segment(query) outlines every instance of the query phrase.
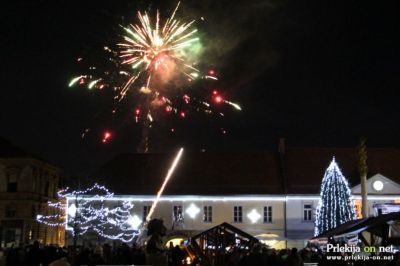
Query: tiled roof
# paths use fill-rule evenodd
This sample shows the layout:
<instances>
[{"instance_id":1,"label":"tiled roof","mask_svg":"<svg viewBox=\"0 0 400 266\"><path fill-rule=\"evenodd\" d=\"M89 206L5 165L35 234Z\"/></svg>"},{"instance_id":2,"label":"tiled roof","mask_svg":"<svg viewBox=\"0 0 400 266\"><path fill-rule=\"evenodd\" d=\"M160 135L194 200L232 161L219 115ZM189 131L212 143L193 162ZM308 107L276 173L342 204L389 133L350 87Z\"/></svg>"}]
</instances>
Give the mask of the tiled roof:
<instances>
[{"instance_id":1,"label":"tiled roof","mask_svg":"<svg viewBox=\"0 0 400 266\"><path fill-rule=\"evenodd\" d=\"M164 195L233 195L264 194L283 194L285 190L289 194L319 194L320 186L325 170L334 156L343 173L348 179L351 186L357 185L359 181L357 154L355 149L331 148L292 148L286 150L282 162L278 152L238 153L193 153L185 152L173 176L165 189ZM160 187L170 165L174 158L175 154L153 154L122 154L105 164L95 173L94 177L106 185L117 194L134 195L154 195ZM400 183L400 150L388 148L372 148L368 151L368 160L369 176L379 173L391 179L396 182ZM287 190L284 189L284 176L287 177Z\"/></svg>"},{"instance_id":2,"label":"tiled roof","mask_svg":"<svg viewBox=\"0 0 400 266\"><path fill-rule=\"evenodd\" d=\"M241 194L278 194L282 192L277 166L277 157L272 153L260 153L244 154L204 153L185 153L182 157L176 170L165 190L165 195L200 195ZM95 176L100 179L116 193L123 194L131 194L150 195L155 194L161 185L170 165L174 158L174 154L123 154L115 158L101 168Z\"/></svg>"}]
</instances>

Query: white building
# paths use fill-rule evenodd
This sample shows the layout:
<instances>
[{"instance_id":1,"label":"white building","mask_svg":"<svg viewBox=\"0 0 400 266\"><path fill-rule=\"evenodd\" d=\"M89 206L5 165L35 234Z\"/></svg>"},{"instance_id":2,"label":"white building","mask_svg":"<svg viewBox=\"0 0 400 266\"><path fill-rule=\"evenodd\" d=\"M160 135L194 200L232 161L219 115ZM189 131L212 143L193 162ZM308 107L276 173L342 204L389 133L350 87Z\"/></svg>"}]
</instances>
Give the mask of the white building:
<instances>
[{"instance_id":1,"label":"white building","mask_svg":"<svg viewBox=\"0 0 400 266\"><path fill-rule=\"evenodd\" d=\"M225 154L184 154L154 213L153 218L162 218L169 231L170 238L179 237L189 237L226 221L276 248L295 247L302 248L308 239L314 236L314 213L318 203L320 186L325 171L334 155L342 171L350 183L355 200L358 216L360 216L360 187L358 180L356 151L352 149L290 149L286 150L280 149L279 153ZM126 154L117 157L100 169L97 175L105 185L111 189L121 199L130 199L134 204L134 213L144 220L173 158L173 154ZM379 206L395 205L400 202L400 151L396 149L368 149L369 174L367 183L369 196L369 212L371 216L375 214Z\"/></svg>"}]
</instances>

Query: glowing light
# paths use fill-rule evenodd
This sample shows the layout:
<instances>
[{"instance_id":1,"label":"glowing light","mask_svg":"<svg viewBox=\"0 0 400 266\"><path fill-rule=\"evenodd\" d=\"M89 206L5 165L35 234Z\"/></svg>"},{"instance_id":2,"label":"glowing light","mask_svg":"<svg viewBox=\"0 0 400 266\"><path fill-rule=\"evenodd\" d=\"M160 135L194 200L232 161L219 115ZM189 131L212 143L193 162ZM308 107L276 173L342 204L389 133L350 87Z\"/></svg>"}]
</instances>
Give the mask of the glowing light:
<instances>
[{"instance_id":1,"label":"glowing light","mask_svg":"<svg viewBox=\"0 0 400 266\"><path fill-rule=\"evenodd\" d=\"M189 96L185 94L183 97L183 99L187 105L188 104L190 103L190 97Z\"/></svg>"},{"instance_id":2,"label":"glowing light","mask_svg":"<svg viewBox=\"0 0 400 266\"><path fill-rule=\"evenodd\" d=\"M214 100L216 103L220 103L223 102L223 98L220 96L216 96L215 98L214 96Z\"/></svg>"},{"instance_id":3,"label":"glowing light","mask_svg":"<svg viewBox=\"0 0 400 266\"><path fill-rule=\"evenodd\" d=\"M224 102L232 106L236 109L240 111L243 109L237 104L229 101L226 101Z\"/></svg>"},{"instance_id":4,"label":"glowing light","mask_svg":"<svg viewBox=\"0 0 400 266\"><path fill-rule=\"evenodd\" d=\"M66 199L66 205L65 229L74 234L84 235L88 232L93 232L102 237L114 240L120 240L124 242L131 242L135 236L140 232L135 228L138 218L131 215L133 205L130 201L120 200L113 201L114 194L108 191L108 189L95 183L93 186L84 190L68 192L68 188L57 193ZM54 204L51 206L62 206L65 204ZM114 202L111 204L107 204L108 201ZM53 223L55 227L60 224Z\"/></svg>"},{"instance_id":5,"label":"glowing light","mask_svg":"<svg viewBox=\"0 0 400 266\"><path fill-rule=\"evenodd\" d=\"M214 76L206 75L204 77L205 79L209 79L218 80L218 78Z\"/></svg>"},{"instance_id":6,"label":"glowing light","mask_svg":"<svg viewBox=\"0 0 400 266\"><path fill-rule=\"evenodd\" d=\"M77 210L77 209L75 204L71 204L68 208L68 215L72 217L75 217Z\"/></svg>"},{"instance_id":7,"label":"glowing light","mask_svg":"<svg viewBox=\"0 0 400 266\"><path fill-rule=\"evenodd\" d=\"M251 220L252 223L256 223L261 217L261 215L256 211L258 210L254 209L252 211L248 213L247 217Z\"/></svg>"},{"instance_id":8,"label":"glowing light","mask_svg":"<svg viewBox=\"0 0 400 266\"><path fill-rule=\"evenodd\" d=\"M78 76L80 77L76 77L72 79L68 85L70 87L74 86L78 81L87 76Z\"/></svg>"},{"instance_id":9,"label":"glowing light","mask_svg":"<svg viewBox=\"0 0 400 266\"><path fill-rule=\"evenodd\" d=\"M153 118L151 114L149 113L147 116L148 120L151 122L153 122Z\"/></svg>"},{"instance_id":10,"label":"glowing light","mask_svg":"<svg viewBox=\"0 0 400 266\"><path fill-rule=\"evenodd\" d=\"M110 132L106 131L103 135L103 137L102 142L105 143L109 141L111 139L112 135Z\"/></svg>"},{"instance_id":11,"label":"glowing light","mask_svg":"<svg viewBox=\"0 0 400 266\"><path fill-rule=\"evenodd\" d=\"M147 13L138 12L138 18L141 23L124 28L127 34L124 38L125 42L118 44L121 48L120 57L122 60L122 64L131 65L133 69L137 69L136 73L133 73L124 86L122 91L121 100L133 84L138 80L141 75L146 74L147 86L148 88L153 75L163 75L165 79L169 78L170 69L177 69L186 76L193 77L198 77L198 70L192 66L187 62L189 58L186 50L196 43L199 39L193 35L198 31L196 29L190 30L191 25L195 22L184 23L174 18L179 5L179 2L173 13L162 26L160 22L158 10L154 24L150 23L150 18Z\"/></svg>"},{"instance_id":12,"label":"glowing light","mask_svg":"<svg viewBox=\"0 0 400 266\"><path fill-rule=\"evenodd\" d=\"M187 202L190 201L213 201L217 202L220 201L224 202L239 201L247 202L262 201L279 201L283 202L287 200L285 196L260 196L248 195L246 196L163 196L158 198L158 201L168 202L175 201ZM112 198L105 198L104 201L128 201L132 202L155 201L158 197L150 196L115 196ZM310 196L312 197L305 196L296 198L300 200L304 199L304 200L312 198L318 199L318 196ZM73 197L69 197L69 199L73 199ZM90 197L89 199L84 199L90 201Z\"/></svg>"},{"instance_id":13,"label":"glowing light","mask_svg":"<svg viewBox=\"0 0 400 266\"><path fill-rule=\"evenodd\" d=\"M95 184L93 186L84 190L69 192L68 188L58 191L59 202L48 202L48 207L55 208L58 213L49 215L37 215L37 221L46 225L54 227L65 226L65 230L70 231L74 235L76 234L83 235L88 232L94 232L100 236L114 240L118 239L124 242L130 242L140 232L132 228L128 222L131 217L131 211L134 205L127 201L118 201L112 204L111 208L107 207L104 200L113 198L113 193L110 193L106 187Z\"/></svg>"},{"instance_id":14,"label":"glowing light","mask_svg":"<svg viewBox=\"0 0 400 266\"><path fill-rule=\"evenodd\" d=\"M191 74L190 72L190 76L192 76L194 78L198 78L199 76L200 75L196 72L192 72Z\"/></svg>"},{"instance_id":15,"label":"glowing light","mask_svg":"<svg viewBox=\"0 0 400 266\"><path fill-rule=\"evenodd\" d=\"M263 202L268 201L278 202L293 201L301 201L305 200L312 201L317 201L320 197L316 195L311 195L295 196L291 195L285 196L264 196L244 195L242 196L162 196L157 200L160 202L202 202L206 201L219 202L234 202L238 201L249 202L255 202L259 201ZM137 203L146 202L154 202L157 198L154 196L146 196L142 195L134 196L120 196L116 195L111 198L105 198L104 201L118 202L122 201L139 202ZM373 196L369 196L368 199L371 200L400 200L399 196L377 195ZM361 199L361 196L357 195L353 198L358 200ZM95 199L87 198L85 196L85 201L90 201ZM70 200L74 200L73 196L65 197Z\"/></svg>"},{"instance_id":16,"label":"glowing light","mask_svg":"<svg viewBox=\"0 0 400 266\"><path fill-rule=\"evenodd\" d=\"M339 225L351 220L356 219L356 214L353 197L347 181L340 170L334 158L333 158L323 177L320 193L320 199L317 206L315 224L315 237L326 231L335 228Z\"/></svg>"},{"instance_id":17,"label":"glowing light","mask_svg":"<svg viewBox=\"0 0 400 266\"><path fill-rule=\"evenodd\" d=\"M96 79L98 80L91 81L88 85L88 89L92 89L101 79Z\"/></svg>"},{"instance_id":18,"label":"glowing light","mask_svg":"<svg viewBox=\"0 0 400 266\"><path fill-rule=\"evenodd\" d=\"M219 111L214 111L215 105L206 102L201 97L210 99L208 94L209 90L205 89L203 94L191 95L192 90L186 89L188 84L187 80L194 83L200 78L207 87L210 81L204 79L218 80L214 75L219 72L209 68L200 70L197 66L204 66L200 61L203 48L195 28L195 20L186 21L178 17L180 2L166 20L161 16L158 10L153 14L137 11L136 21L121 27L122 37L116 45L116 51L110 46L102 46L103 52L106 56L101 58L107 62L101 62L96 66L88 62L87 68L91 70L71 80L69 86L75 85L79 82L89 89L95 89L109 88L115 101L120 102L127 97L133 96L136 105L141 107L140 115L128 114L136 123L143 122L143 127L151 128L153 120L165 117L157 115L156 111L163 110L181 118L186 118L186 112L193 111L202 112L207 115L213 115L218 116ZM149 130L142 130L142 138L139 145L138 150L146 152L149 146ZM131 113L134 108L119 108L117 114L126 110ZM190 106L182 109L181 104L183 94L183 101ZM216 102L227 103L223 98L219 97ZM99 138L104 143L108 142L111 138ZM179 85L180 89L172 89L172 84ZM190 112L187 119L194 117Z\"/></svg>"},{"instance_id":19,"label":"glowing light","mask_svg":"<svg viewBox=\"0 0 400 266\"><path fill-rule=\"evenodd\" d=\"M133 229L138 230L142 222L142 221L137 215L133 215L135 216L130 217L127 222Z\"/></svg>"},{"instance_id":20,"label":"glowing light","mask_svg":"<svg viewBox=\"0 0 400 266\"><path fill-rule=\"evenodd\" d=\"M378 180L376 181L374 181L372 185L373 185L373 188L377 191L381 191L383 189L384 185L382 181Z\"/></svg>"},{"instance_id":21,"label":"glowing light","mask_svg":"<svg viewBox=\"0 0 400 266\"><path fill-rule=\"evenodd\" d=\"M150 221L152 215L163 192L176 167L179 162L183 152L183 148L181 148L177 154L168 172L160 189L158 192L156 197L154 201L146 218L147 223L149 221Z\"/></svg>"},{"instance_id":22,"label":"glowing light","mask_svg":"<svg viewBox=\"0 0 400 266\"><path fill-rule=\"evenodd\" d=\"M200 211L200 209L192 203L189 207L189 208L186 209L186 213L192 218L194 219Z\"/></svg>"}]
</instances>

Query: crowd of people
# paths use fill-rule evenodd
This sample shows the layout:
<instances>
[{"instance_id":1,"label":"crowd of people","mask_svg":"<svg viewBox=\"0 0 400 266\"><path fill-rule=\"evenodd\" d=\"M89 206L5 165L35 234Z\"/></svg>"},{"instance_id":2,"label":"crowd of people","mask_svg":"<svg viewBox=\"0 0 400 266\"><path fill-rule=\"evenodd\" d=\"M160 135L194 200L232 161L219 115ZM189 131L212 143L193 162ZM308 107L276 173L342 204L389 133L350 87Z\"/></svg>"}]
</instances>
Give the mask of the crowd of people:
<instances>
[{"instance_id":1,"label":"crowd of people","mask_svg":"<svg viewBox=\"0 0 400 266\"><path fill-rule=\"evenodd\" d=\"M42 266L99 265L144 265L181 266L185 265L202 266L201 260L186 260L190 257L182 245L172 245L172 243L163 251L166 261L159 264L156 262L149 262L145 247L140 247L134 244L133 245L121 244L116 246L112 246L108 244L98 245L89 245L86 247L77 247L75 254L71 248L67 249L54 246L40 246L38 242L32 244L24 247L10 248L3 251L5 259L2 265L9 266ZM327 254L316 249L307 248L300 250L295 249L297 248L277 250L257 245L251 250L246 250L234 249L230 252L225 253L222 260L213 262L216 266L220 264L226 266L289 266L312 265L380 265L395 266L400 265L400 253L393 254L392 259L388 260L344 260L345 254ZM336 256L336 260L328 259L332 255Z\"/></svg>"},{"instance_id":2,"label":"crowd of people","mask_svg":"<svg viewBox=\"0 0 400 266\"><path fill-rule=\"evenodd\" d=\"M34 242L32 245L13 247L3 250L3 260L0 266L55 266L84 265L92 266L97 265L147 265L145 252L145 248L134 245L128 245L124 243L116 246L112 246L108 244L98 245L89 245L85 247L78 246L75 254L72 247L62 248L54 246L40 246L38 242ZM171 245L165 251L168 266L180 266L185 264L186 253L180 245Z\"/></svg>"},{"instance_id":3,"label":"crowd of people","mask_svg":"<svg viewBox=\"0 0 400 266\"><path fill-rule=\"evenodd\" d=\"M107 243L94 245L89 244L85 246L72 246L68 249L51 246L40 247L39 242L35 241L31 246L12 248L5 251L5 266L56 266L85 265L89 266L102 265L141 265L164 266L181 266L185 265L200 266L210 265L217 266L286 266L317 265L375 265L400 266L400 253L392 254L380 254L374 258L368 254L362 254L363 259L349 259L349 254L334 253L328 254L318 249L306 248L299 251L296 248L277 250L256 244L250 248L240 248L235 245L231 248L221 247L216 250L210 249L202 253L197 252L198 257L190 246L186 247L182 241L179 246L171 243L166 247L164 240L166 229L161 219L153 219L147 225L147 240L140 246L135 243L130 245L124 243L117 245L111 245ZM379 260L385 256L388 258Z\"/></svg>"},{"instance_id":4,"label":"crowd of people","mask_svg":"<svg viewBox=\"0 0 400 266\"><path fill-rule=\"evenodd\" d=\"M251 251L246 251L236 250L229 254L227 257L228 262L223 264L230 266L286 266L317 265L324 265L363 266L373 266L377 265L390 266L400 266L400 253L362 254L329 253L313 248L304 248L299 251L297 248L276 250L256 245Z\"/></svg>"}]
</instances>

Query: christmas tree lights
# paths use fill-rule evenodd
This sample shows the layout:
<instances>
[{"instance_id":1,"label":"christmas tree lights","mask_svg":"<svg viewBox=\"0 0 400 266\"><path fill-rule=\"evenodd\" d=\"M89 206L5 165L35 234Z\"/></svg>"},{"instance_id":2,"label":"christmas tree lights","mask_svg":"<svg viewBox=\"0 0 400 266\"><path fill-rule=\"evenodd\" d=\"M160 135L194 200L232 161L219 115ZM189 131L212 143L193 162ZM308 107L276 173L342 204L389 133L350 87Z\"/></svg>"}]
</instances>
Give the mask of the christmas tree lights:
<instances>
[{"instance_id":1,"label":"christmas tree lights","mask_svg":"<svg viewBox=\"0 0 400 266\"><path fill-rule=\"evenodd\" d=\"M91 232L108 239L116 240L120 240L124 242L129 242L133 240L138 233L138 220L141 220L137 216L132 214L133 206L132 202L127 200L114 200L114 194L109 191L106 187L95 184L87 189L79 191L71 191L70 193L68 188L58 192L59 202L48 202L49 209L56 209L55 214L47 215L37 215L37 221L50 226L63 226L74 235L82 235Z\"/></svg>"},{"instance_id":2,"label":"christmas tree lights","mask_svg":"<svg viewBox=\"0 0 400 266\"><path fill-rule=\"evenodd\" d=\"M350 188L346 179L341 172L334 158L333 159L326 171L322 181L319 202L316 212L315 229L315 236L317 236L328 230L332 229L350 220L354 220L356 217L354 204Z\"/></svg>"}]
</instances>

